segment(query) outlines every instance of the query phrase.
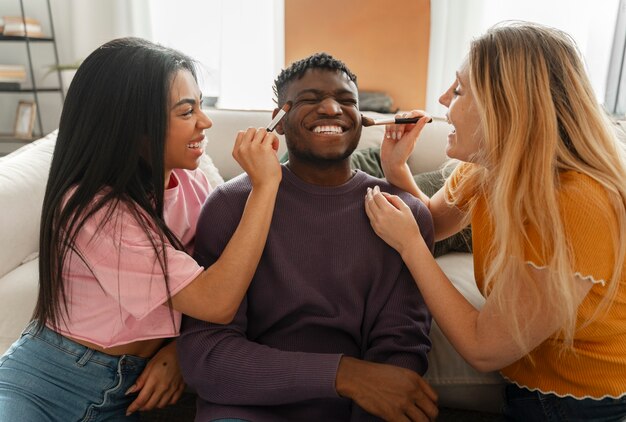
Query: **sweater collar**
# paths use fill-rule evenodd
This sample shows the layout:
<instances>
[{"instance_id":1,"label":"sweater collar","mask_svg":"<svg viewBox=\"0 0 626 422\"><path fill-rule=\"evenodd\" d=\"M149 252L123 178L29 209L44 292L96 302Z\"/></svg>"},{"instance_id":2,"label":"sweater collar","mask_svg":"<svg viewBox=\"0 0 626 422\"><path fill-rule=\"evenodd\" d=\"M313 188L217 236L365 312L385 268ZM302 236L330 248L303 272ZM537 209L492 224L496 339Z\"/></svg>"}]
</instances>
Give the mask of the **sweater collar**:
<instances>
[{"instance_id":1,"label":"sweater collar","mask_svg":"<svg viewBox=\"0 0 626 422\"><path fill-rule=\"evenodd\" d=\"M351 191L361 186L367 180L367 175L363 172L359 170L355 170L353 176L348 181L343 184L335 186L323 186L311 184L304 181L297 176L284 164L282 166L283 181L292 185L299 189L312 194L321 195L341 195Z\"/></svg>"}]
</instances>

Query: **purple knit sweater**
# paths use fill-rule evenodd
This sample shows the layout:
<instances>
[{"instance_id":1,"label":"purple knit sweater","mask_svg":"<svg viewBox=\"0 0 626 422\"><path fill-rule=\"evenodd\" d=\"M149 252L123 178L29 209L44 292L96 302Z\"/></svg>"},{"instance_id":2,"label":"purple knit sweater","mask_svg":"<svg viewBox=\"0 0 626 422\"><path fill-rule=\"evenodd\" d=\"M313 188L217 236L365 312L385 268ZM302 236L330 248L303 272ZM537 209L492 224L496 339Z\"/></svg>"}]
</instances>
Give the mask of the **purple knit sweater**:
<instances>
[{"instance_id":1,"label":"purple knit sweater","mask_svg":"<svg viewBox=\"0 0 626 422\"><path fill-rule=\"evenodd\" d=\"M185 317L178 347L184 379L199 393L197 421L208 421L218 418L241 418L253 421L358 421L375 419L349 400L338 396L335 389L336 372L341 355L405 367L423 375L427 368L427 354L431 345L428 336L431 318L417 287L398 253L384 243L372 230L364 208L365 189L378 185L385 191L400 195L413 210L425 239L432 247L434 234L431 215L419 201L385 182L358 171L350 181L338 187L324 187L307 184L283 166L283 174L267 243L252 283L233 322L228 325L212 324ZM240 176L217 188L205 204L197 228L195 256L201 265L209 266L219 257L238 224L251 187L248 177Z\"/></svg>"}]
</instances>

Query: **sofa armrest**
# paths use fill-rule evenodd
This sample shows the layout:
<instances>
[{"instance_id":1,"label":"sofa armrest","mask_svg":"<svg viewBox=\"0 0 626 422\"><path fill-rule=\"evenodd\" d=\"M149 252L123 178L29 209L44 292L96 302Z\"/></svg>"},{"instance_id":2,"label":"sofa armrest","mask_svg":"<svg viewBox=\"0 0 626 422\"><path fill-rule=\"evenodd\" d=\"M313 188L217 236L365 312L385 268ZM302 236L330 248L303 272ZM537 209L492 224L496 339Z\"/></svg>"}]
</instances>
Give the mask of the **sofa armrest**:
<instances>
[{"instance_id":1,"label":"sofa armrest","mask_svg":"<svg viewBox=\"0 0 626 422\"><path fill-rule=\"evenodd\" d=\"M42 204L56 137L56 131L49 135L25 146L4 157L0 161L0 215L0 244L4 248L0 265L0 277L17 267L32 254L38 251L39 243L39 232Z\"/></svg>"},{"instance_id":2,"label":"sofa armrest","mask_svg":"<svg viewBox=\"0 0 626 422\"><path fill-rule=\"evenodd\" d=\"M438 393L440 406L445 407L495 413L499 413L503 404L503 390L505 383L504 379L497 371L482 373L475 370L461 357L443 334L434 319L431 329L430 335L432 343L432 348L429 354L429 368L424 377ZM474 280L473 263L472 255L468 253L448 253L436 259L438 264L459 292L476 308L481 308L485 300L477 288Z\"/></svg>"}]
</instances>

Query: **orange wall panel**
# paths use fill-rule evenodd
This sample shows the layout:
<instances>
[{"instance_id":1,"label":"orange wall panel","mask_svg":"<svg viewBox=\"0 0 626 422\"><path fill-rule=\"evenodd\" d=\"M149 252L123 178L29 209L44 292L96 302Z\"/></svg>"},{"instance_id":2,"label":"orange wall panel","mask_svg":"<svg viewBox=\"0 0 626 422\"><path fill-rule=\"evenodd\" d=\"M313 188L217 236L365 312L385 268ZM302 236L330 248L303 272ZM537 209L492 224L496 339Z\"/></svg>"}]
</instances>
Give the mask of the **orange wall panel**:
<instances>
[{"instance_id":1,"label":"orange wall panel","mask_svg":"<svg viewBox=\"0 0 626 422\"><path fill-rule=\"evenodd\" d=\"M363 90L382 91L391 96L394 101L394 107L402 109L424 108L425 104L430 25L430 0L396 0L390 3L379 0L285 0L285 61L287 65L316 52L324 51L345 62L357 76L359 88Z\"/></svg>"}]
</instances>

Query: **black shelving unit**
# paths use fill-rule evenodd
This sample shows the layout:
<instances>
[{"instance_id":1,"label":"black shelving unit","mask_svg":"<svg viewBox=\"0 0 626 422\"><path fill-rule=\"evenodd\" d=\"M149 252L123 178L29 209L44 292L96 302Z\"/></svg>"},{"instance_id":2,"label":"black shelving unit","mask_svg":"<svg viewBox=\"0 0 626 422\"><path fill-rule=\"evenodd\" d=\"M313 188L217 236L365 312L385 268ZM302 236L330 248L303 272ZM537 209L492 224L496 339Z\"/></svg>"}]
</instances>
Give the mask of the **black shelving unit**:
<instances>
[{"instance_id":1,"label":"black shelving unit","mask_svg":"<svg viewBox=\"0 0 626 422\"><path fill-rule=\"evenodd\" d=\"M21 87L18 89L10 89L0 88L0 93L5 94L32 94L36 107L36 114L37 130L33 132L32 141L44 135L42 120L42 108L40 105L39 93L59 93L62 106L64 99L64 88L60 70L56 70L58 83L58 87L52 88L43 88L38 86L33 67L33 55L31 45L37 43L43 43L48 44L53 47L54 63L58 68L59 60L51 9L50 0L46 0L47 14L50 30L50 35L45 37L13 36L8 36L0 35L0 43L5 42L24 43L27 55L27 70L29 74L31 83L31 87ZM19 139L13 138L11 134L0 135L0 140L11 140L24 143L24 139ZM24 0L19 0L21 16L24 23L26 16L24 4Z\"/></svg>"}]
</instances>

